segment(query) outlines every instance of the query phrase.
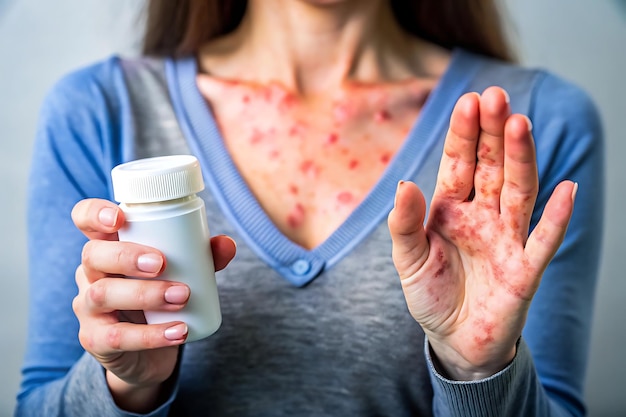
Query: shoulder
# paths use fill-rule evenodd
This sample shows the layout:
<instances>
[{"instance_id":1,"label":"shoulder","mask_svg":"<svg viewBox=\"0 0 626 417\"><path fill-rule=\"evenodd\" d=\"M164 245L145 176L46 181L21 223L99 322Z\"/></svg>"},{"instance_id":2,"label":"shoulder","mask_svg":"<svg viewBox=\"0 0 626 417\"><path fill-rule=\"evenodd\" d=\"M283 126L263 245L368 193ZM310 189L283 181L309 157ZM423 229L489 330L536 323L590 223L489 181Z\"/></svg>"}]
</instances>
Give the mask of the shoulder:
<instances>
[{"instance_id":1,"label":"shoulder","mask_svg":"<svg viewBox=\"0 0 626 417\"><path fill-rule=\"evenodd\" d=\"M104 106L115 108L123 106L128 88L128 82L127 78L147 73L151 74L162 72L163 59L142 57L131 58L112 56L76 69L69 72L52 85L45 97L42 109L51 108L57 111L66 109L74 111L78 109L92 109Z\"/></svg>"},{"instance_id":2,"label":"shoulder","mask_svg":"<svg viewBox=\"0 0 626 417\"><path fill-rule=\"evenodd\" d=\"M99 95L109 90L115 86L120 66L120 57L113 56L108 58L77 69L73 70L62 77L52 85L45 98L46 103L51 102L57 105L74 102L76 100L85 101L94 96Z\"/></svg>"},{"instance_id":3,"label":"shoulder","mask_svg":"<svg viewBox=\"0 0 626 417\"><path fill-rule=\"evenodd\" d=\"M559 129L563 134L574 135L578 132L578 136L589 134L600 137L602 133L602 123L599 108L589 93L580 86L573 82L546 70L537 70L541 75L533 90L531 106L529 113L536 128L543 128L548 130Z\"/></svg>"},{"instance_id":4,"label":"shoulder","mask_svg":"<svg viewBox=\"0 0 626 417\"><path fill-rule=\"evenodd\" d=\"M476 92L491 85L498 85L506 89L511 97L512 111L529 115L533 119L549 119L553 121L567 121L568 123L585 124L594 129L599 128L600 120L598 108L588 92L579 85L563 77L543 68L529 67L514 63L506 62L464 51L460 51L461 59L476 69L473 82Z\"/></svg>"},{"instance_id":5,"label":"shoulder","mask_svg":"<svg viewBox=\"0 0 626 417\"><path fill-rule=\"evenodd\" d=\"M510 94L512 112L527 114L533 123L535 136L539 146L550 144L555 146L566 141L577 141L586 140L589 145L602 141L602 124L599 110L591 95L579 85L563 77L543 68L535 68L513 63L502 61L461 50L457 52L457 66L464 71L472 71L472 77L468 91L476 91L480 93L489 86L498 85L505 89Z\"/></svg>"}]
</instances>

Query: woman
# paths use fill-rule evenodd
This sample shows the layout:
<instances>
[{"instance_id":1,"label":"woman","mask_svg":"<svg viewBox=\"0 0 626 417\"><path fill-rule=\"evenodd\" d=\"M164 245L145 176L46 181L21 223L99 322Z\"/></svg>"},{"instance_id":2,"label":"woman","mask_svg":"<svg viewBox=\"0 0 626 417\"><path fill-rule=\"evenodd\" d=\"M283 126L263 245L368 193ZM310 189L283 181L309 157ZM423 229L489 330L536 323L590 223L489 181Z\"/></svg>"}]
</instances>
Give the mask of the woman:
<instances>
[{"instance_id":1,"label":"woman","mask_svg":"<svg viewBox=\"0 0 626 417\"><path fill-rule=\"evenodd\" d=\"M65 77L50 94L43 109L33 165L30 206L32 281L30 334L17 415L75 416L310 415L528 416L584 414L582 391L600 239L602 203L602 146L598 118L588 98L575 87L546 72L525 70L505 62L510 58L492 2L253 0L246 2L191 1L150 3L144 59L111 59ZM224 324L214 336L184 346L187 325L177 322L158 325L140 324L129 311L182 308L190 297L187 286L158 280L166 261L158 249L116 240L125 217L111 200L110 168L133 158L190 152L200 158L208 188L204 195L211 232L237 240L237 259L218 276ZM218 235L211 242L217 270L225 267L235 254L234 242ZM580 190L575 211L572 206L578 185Z\"/></svg>"}]
</instances>

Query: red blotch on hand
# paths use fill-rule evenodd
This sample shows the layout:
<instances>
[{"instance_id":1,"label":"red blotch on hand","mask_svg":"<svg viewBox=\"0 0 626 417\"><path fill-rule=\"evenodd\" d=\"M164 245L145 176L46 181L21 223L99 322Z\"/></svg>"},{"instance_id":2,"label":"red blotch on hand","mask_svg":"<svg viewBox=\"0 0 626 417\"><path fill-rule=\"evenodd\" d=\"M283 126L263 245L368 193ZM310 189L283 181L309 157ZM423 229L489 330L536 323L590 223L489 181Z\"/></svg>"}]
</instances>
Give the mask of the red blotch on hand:
<instances>
[{"instance_id":1,"label":"red blotch on hand","mask_svg":"<svg viewBox=\"0 0 626 417\"><path fill-rule=\"evenodd\" d=\"M482 348L494 341L493 333L495 326L494 322L489 322L484 319L477 319L474 323L476 329L479 333L474 336L474 341L477 346Z\"/></svg>"},{"instance_id":2,"label":"red blotch on hand","mask_svg":"<svg viewBox=\"0 0 626 417\"><path fill-rule=\"evenodd\" d=\"M287 223L290 228L294 229L299 227L304 223L305 212L304 208L301 204L297 203L287 217Z\"/></svg>"},{"instance_id":3,"label":"red blotch on hand","mask_svg":"<svg viewBox=\"0 0 626 417\"><path fill-rule=\"evenodd\" d=\"M359 161L355 159L353 159L349 161L348 168L351 170L356 169L359 164Z\"/></svg>"},{"instance_id":4,"label":"red blotch on hand","mask_svg":"<svg viewBox=\"0 0 626 417\"><path fill-rule=\"evenodd\" d=\"M244 95L242 98L242 102L245 103L249 103L250 99L251 98L247 95Z\"/></svg>"},{"instance_id":5,"label":"red blotch on hand","mask_svg":"<svg viewBox=\"0 0 626 417\"><path fill-rule=\"evenodd\" d=\"M299 188L294 184L290 184L289 187L289 192L294 195L297 195L299 191Z\"/></svg>"},{"instance_id":6,"label":"red blotch on hand","mask_svg":"<svg viewBox=\"0 0 626 417\"><path fill-rule=\"evenodd\" d=\"M385 153L381 155L380 159L381 163L386 164L384 165L388 164L391 158L391 156L389 153Z\"/></svg>"},{"instance_id":7,"label":"red blotch on hand","mask_svg":"<svg viewBox=\"0 0 626 417\"><path fill-rule=\"evenodd\" d=\"M445 259L443 251L440 249L437 253L437 260L440 265L436 272L434 273L434 277L437 278L441 277L448 269L449 267L449 262Z\"/></svg>"}]
</instances>

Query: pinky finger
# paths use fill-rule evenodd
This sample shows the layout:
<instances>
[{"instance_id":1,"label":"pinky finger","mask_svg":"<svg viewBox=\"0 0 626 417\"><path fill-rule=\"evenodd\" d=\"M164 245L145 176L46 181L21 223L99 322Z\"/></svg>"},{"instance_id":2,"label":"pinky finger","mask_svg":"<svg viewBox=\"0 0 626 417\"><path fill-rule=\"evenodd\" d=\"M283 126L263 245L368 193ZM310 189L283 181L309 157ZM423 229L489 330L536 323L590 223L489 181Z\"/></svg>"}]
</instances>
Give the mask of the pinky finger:
<instances>
[{"instance_id":1,"label":"pinky finger","mask_svg":"<svg viewBox=\"0 0 626 417\"><path fill-rule=\"evenodd\" d=\"M543 271L557 251L564 238L572 214L575 197L578 185L570 181L563 181L555 189L547 203L541 218L533 231L529 237L525 248L526 256L535 268Z\"/></svg>"}]
</instances>

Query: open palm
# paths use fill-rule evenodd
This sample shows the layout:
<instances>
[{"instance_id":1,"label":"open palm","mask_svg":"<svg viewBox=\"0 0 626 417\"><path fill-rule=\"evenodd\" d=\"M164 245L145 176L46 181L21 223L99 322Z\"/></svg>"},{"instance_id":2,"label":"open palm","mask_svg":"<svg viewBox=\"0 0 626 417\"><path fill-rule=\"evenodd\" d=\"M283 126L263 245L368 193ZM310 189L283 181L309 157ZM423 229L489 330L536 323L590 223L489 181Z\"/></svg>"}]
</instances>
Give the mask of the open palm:
<instances>
[{"instance_id":1,"label":"open palm","mask_svg":"<svg viewBox=\"0 0 626 417\"><path fill-rule=\"evenodd\" d=\"M393 259L399 275L410 312L423 328L443 372L456 379L475 379L490 375L504 368L514 358L516 342L520 337L530 303L537 289L543 272L562 241L572 212L576 185L566 180L557 187L546 206L542 218L530 236L528 231L538 189L538 176L530 122L524 115L511 115L507 95L501 88L491 87L481 95L470 93L460 98L453 112L428 220L424 228L425 204L423 195L413 183L401 182L398 187L395 207L388 218L393 243Z\"/></svg>"}]
</instances>

